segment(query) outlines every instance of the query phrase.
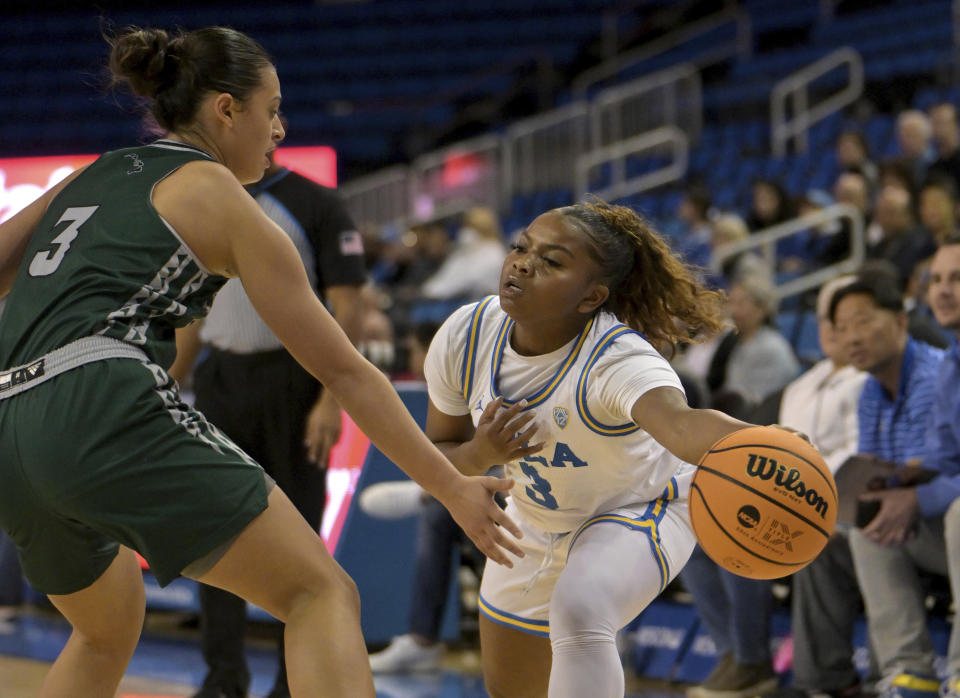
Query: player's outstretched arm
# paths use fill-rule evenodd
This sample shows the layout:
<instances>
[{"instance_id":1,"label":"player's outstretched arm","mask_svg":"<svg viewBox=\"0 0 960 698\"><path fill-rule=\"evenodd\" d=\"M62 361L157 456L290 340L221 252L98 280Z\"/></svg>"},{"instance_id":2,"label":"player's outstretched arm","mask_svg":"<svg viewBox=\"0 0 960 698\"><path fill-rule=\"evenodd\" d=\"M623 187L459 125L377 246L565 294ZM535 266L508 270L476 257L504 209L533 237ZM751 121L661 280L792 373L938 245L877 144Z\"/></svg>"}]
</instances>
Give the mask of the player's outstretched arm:
<instances>
[{"instance_id":1,"label":"player's outstretched arm","mask_svg":"<svg viewBox=\"0 0 960 698\"><path fill-rule=\"evenodd\" d=\"M386 377L359 354L310 287L301 259L289 237L266 216L226 169L214 163L193 162L163 182L155 192L154 203L158 210L178 231L209 270L228 276L239 276L255 308L294 357L326 386L376 446L450 510L451 514L485 554L498 563L511 565L506 550L521 554L518 545L500 526L519 536L519 528L493 503L492 492L509 488L513 482L491 478L468 478L460 474L420 430Z\"/></svg>"},{"instance_id":2,"label":"player's outstretched arm","mask_svg":"<svg viewBox=\"0 0 960 698\"><path fill-rule=\"evenodd\" d=\"M671 387L660 387L648 391L635 402L631 412L634 422L673 454L689 463L697 464L714 443L723 437L733 432L753 425L733 418L715 410L690 408L682 391Z\"/></svg>"}]
</instances>

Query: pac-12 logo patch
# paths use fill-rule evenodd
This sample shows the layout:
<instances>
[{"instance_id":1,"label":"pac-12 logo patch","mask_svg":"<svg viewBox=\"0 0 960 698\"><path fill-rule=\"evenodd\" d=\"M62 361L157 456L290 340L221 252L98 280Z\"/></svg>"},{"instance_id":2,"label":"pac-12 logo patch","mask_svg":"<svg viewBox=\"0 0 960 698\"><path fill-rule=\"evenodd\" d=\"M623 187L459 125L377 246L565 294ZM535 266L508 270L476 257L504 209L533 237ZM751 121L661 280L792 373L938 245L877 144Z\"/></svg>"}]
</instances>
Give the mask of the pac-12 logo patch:
<instances>
[{"instance_id":1,"label":"pac-12 logo patch","mask_svg":"<svg viewBox=\"0 0 960 698\"><path fill-rule=\"evenodd\" d=\"M567 409L563 407L553 407L553 416L556 423L562 430L567 426L569 418L569 413Z\"/></svg>"}]
</instances>

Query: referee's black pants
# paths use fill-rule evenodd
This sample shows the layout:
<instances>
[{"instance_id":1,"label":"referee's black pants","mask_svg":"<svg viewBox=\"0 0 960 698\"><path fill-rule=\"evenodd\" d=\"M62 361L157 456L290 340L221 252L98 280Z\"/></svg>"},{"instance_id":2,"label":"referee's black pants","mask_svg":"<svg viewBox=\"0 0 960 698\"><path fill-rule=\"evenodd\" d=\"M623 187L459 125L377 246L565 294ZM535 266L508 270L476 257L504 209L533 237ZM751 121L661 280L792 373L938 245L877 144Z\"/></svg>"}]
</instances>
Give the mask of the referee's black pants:
<instances>
[{"instance_id":1,"label":"referee's black pants","mask_svg":"<svg viewBox=\"0 0 960 698\"><path fill-rule=\"evenodd\" d=\"M325 473L307 459L303 442L306 419L319 394L319 383L284 350L247 354L236 354L212 349L194 371L195 407L264 468L315 530L319 528L325 497ZM202 653L209 669L203 687L218 690L230 698L245 696L251 679L244 655L244 633L246 622L246 606L242 599L222 590L201 584L200 593ZM276 689L286 689L282 626L279 628L279 666Z\"/></svg>"}]
</instances>

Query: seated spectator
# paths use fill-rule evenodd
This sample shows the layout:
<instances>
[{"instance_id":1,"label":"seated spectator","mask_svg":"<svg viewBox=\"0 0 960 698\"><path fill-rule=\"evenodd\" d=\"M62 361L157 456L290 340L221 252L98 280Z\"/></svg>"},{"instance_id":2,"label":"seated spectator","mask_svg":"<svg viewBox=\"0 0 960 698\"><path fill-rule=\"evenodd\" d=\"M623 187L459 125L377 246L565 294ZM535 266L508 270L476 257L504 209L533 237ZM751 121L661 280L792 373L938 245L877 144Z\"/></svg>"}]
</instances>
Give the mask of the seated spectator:
<instances>
[{"instance_id":1,"label":"seated spectator","mask_svg":"<svg viewBox=\"0 0 960 698\"><path fill-rule=\"evenodd\" d=\"M771 273L769 266L754 250L747 250L725 259L721 262L712 263L713 266L718 266L721 274L720 285L726 287L740 277L751 275L765 275L769 277ZM714 220L711 227L712 255L725 245L746 240L749 236L749 230L741 217L735 214L722 214Z\"/></svg>"},{"instance_id":2,"label":"seated spectator","mask_svg":"<svg viewBox=\"0 0 960 698\"><path fill-rule=\"evenodd\" d=\"M915 181L912 173L904 162L896 158L892 158L883 161L880 165L877 185L880 190L888 186L896 186L904 189L911 193L911 197L916 205L920 182Z\"/></svg>"},{"instance_id":3,"label":"seated spectator","mask_svg":"<svg viewBox=\"0 0 960 698\"><path fill-rule=\"evenodd\" d=\"M936 247L929 231L917 223L913 214L913 205L909 192L899 187L887 186L881 190L876 199L874 221L879 238L875 243L868 244L866 252L868 257L887 260L896 266L901 287L905 288L917 263L931 256Z\"/></svg>"},{"instance_id":4,"label":"seated spectator","mask_svg":"<svg viewBox=\"0 0 960 698\"><path fill-rule=\"evenodd\" d=\"M711 199L709 191L703 185L691 185L685 190L677 210L677 217L681 225L673 245L684 257L688 263L705 267L709 261L711 247L712 229L709 218Z\"/></svg>"},{"instance_id":5,"label":"seated spectator","mask_svg":"<svg viewBox=\"0 0 960 698\"><path fill-rule=\"evenodd\" d=\"M809 565L792 576L791 627L793 646L793 687L770 695L782 698L808 698L812 695L853 698L861 694L859 676L853 662L853 630L860 606L860 595L844 528L838 528L821 554ZM819 292L816 307L820 344L825 358L788 385L781 401L779 423L805 433L821 453L833 474L851 456L857 452L858 440L857 406L867 374L848 364L829 317L830 301L836 290L856 280L854 276L843 276L826 283Z\"/></svg>"},{"instance_id":6,"label":"seated spectator","mask_svg":"<svg viewBox=\"0 0 960 698\"><path fill-rule=\"evenodd\" d=\"M422 283L421 294L423 298L441 300L470 300L497 293L500 270L506 251L499 220L495 212L485 207L475 207L464 213L463 221L450 254L433 274Z\"/></svg>"},{"instance_id":7,"label":"seated spectator","mask_svg":"<svg viewBox=\"0 0 960 698\"><path fill-rule=\"evenodd\" d=\"M358 299L358 325L357 348L368 360L384 372L389 374L394 370L395 356L394 327L389 317L383 310L390 301L384 293L372 284L368 283L361 289Z\"/></svg>"},{"instance_id":8,"label":"seated spectator","mask_svg":"<svg viewBox=\"0 0 960 698\"><path fill-rule=\"evenodd\" d=\"M817 296L816 311L819 343L825 358L788 384L783 393L780 410L780 423L806 434L822 455L833 474L850 455L856 454L857 434L856 405L867 375L849 364L836 338L834 329L829 317L829 306L833 293L857 279L852 274L834 278L822 286Z\"/></svg>"},{"instance_id":9,"label":"seated spectator","mask_svg":"<svg viewBox=\"0 0 960 698\"><path fill-rule=\"evenodd\" d=\"M450 254L453 246L450 235L442 222L432 221L411 227L409 231L401 236L400 243L403 251L402 258L402 268L394 283L397 291L405 298L412 298L419 294L421 285L438 271Z\"/></svg>"},{"instance_id":10,"label":"seated spectator","mask_svg":"<svg viewBox=\"0 0 960 698\"><path fill-rule=\"evenodd\" d=\"M898 157L909 173L915 186L924 181L926 177L928 165L934 160L931 144L931 130L930 119L920 110L906 110L899 115L896 124L896 136L898 147Z\"/></svg>"},{"instance_id":11,"label":"seated spectator","mask_svg":"<svg viewBox=\"0 0 960 698\"><path fill-rule=\"evenodd\" d=\"M729 414L736 416L756 405L772 393L782 388L799 373L799 364L791 346L773 324L777 308L775 289L770 279L759 275L739 278L731 287L729 297L730 316L736 328L737 340L726 362L725 378L720 392L713 396L714 407L726 412L723 405L729 405Z\"/></svg>"},{"instance_id":12,"label":"seated spectator","mask_svg":"<svg viewBox=\"0 0 960 698\"><path fill-rule=\"evenodd\" d=\"M953 235L957 229L957 210L958 194L957 189L950 178L937 177L926 181L919 192L919 211L921 223L926 227L938 245Z\"/></svg>"},{"instance_id":13,"label":"seated spectator","mask_svg":"<svg viewBox=\"0 0 960 698\"><path fill-rule=\"evenodd\" d=\"M850 205L860 213L865 227L869 224L871 215L870 204L870 187L866 177L861 172L843 172L835 181L833 195L835 203ZM813 242L816 265L823 266L837 263L849 257L851 253L851 222L846 218L841 220L839 226L831 230L832 234L825 236L820 234Z\"/></svg>"},{"instance_id":14,"label":"seated spectator","mask_svg":"<svg viewBox=\"0 0 960 698\"><path fill-rule=\"evenodd\" d=\"M931 107L929 111L932 130L932 137L936 158L930 165L927 171L927 177L947 177L953 182L955 189L960 190L960 126L957 119L957 112L955 106L949 103L941 103Z\"/></svg>"},{"instance_id":15,"label":"seated spectator","mask_svg":"<svg viewBox=\"0 0 960 698\"><path fill-rule=\"evenodd\" d=\"M772 582L739 577L721 568L698 545L680 575L683 584L691 593L700 618L716 646L719 659L714 669L701 684L687 689L688 698L750 698L774 689L778 682L772 666L770 639L770 619L773 607ZM730 314L736 329L723 338L715 353L709 377L717 385L716 373L719 369L724 375L722 389L712 395L712 407L735 416L747 415L752 407L796 377L799 367L790 345L771 325L776 309L774 289L769 277L752 275L739 278L732 285L729 296Z\"/></svg>"},{"instance_id":16,"label":"seated spectator","mask_svg":"<svg viewBox=\"0 0 960 698\"><path fill-rule=\"evenodd\" d=\"M853 363L871 373L860 401L860 453L872 454L899 465L920 464L936 473L931 481L907 487L890 482L886 489L861 494L861 500L879 502L879 510L868 524L850 533L850 548L870 623L870 635L884 679L877 685L883 698L931 698L960 695L960 632L954 628L947 660L948 681L941 687L934 668L935 653L927 633L927 614L918 569L950 576L956 600L960 573L960 393L960 364L955 346L947 355L909 339L899 296L891 289L878 287L864 280L837 291L830 308L839 334ZM931 268L930 301L937 319L950 333L960 336L960 239L952 239L936 253Z\"/></svg>"},{"instance_id":17,"label":"seated spectator","mask_svg":"<svg viewBox=\"0 0 960 698\"><path fill-rule=\"evenodd\" d=\"M855 171L863 175L871 188L877 186L878 168L870 158L869 145L863 133L857 130L845 130L838 136L835 146L835 152L837 163L842 171Z\"/></svg>"},{"instance_id":18,"label":"seated spectator","mask_svg":"<svg viewBox=\"0 0 960 698\"><path fill-rule=\"evenodd\" d=\"M817 265L818 250L825 240L831 239L841 228L841 221L831 220L786 238L778 243L778 271L799 274L809 270ZM797 216L801 217L820 211L834 203L832 196L823 190L813 189L804 193L797 201Z\"/></svg>"},{"instance_id":19,"label":"seated spectator","mask_svg":"<svg viewBox=\"0 0 960 698\"><path fill-rule=\"evenodd\" d=\"M781 184L775 180L762 178L754 181L751 187L751 200L750 209L746 219L747 226L751 233L756 233L788 220L794 217L794 211L789 197Z\"/></svg>"},{"instance_id":20,"label":"seated spectator","mask_svg":"<svg viewBox=\"0 0 960 698\"><path fill-rule=\"evenodd\" d=\"M947 348L949 340L933 318L925 301L918 302L920 290L911 295L899 281L899 276L896 266L887 260L877 259L868 259L863 263L858 271L859 276L883 277L898 288L903 296L903 306L906 313L908 322L907 329L909 335L918 341L940 349ZM913 277L918 276L915 269ZM915 278L913 283L919 283Z\"/></svg>"},{"instance_id":21,"label":"seated spectator","mask_svg":"<svg viewBox=\"0 0 960 698\"><path fill-rule=\"evenodd\" d=\"M689 687L686 692L687 698L750 698L772 691L777 685L777 678L773 669L770 642L770 621L773 605L772 583L768 580L749 579L729 572L720 567L698 545L679 575L683 585L691 594L699 617L716 648L718 660L710 674L698 685Z\"/></svg>"}]
</instances>

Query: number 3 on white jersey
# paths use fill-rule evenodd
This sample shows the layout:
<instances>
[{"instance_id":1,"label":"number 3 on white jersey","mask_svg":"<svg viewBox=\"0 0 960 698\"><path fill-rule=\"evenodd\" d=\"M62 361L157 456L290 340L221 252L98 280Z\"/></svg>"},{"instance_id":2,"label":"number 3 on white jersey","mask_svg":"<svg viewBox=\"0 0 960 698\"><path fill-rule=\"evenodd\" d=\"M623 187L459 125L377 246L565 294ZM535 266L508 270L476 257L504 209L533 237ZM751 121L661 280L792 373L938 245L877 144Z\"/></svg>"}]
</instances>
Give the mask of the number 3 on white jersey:
<instances>
[{"instance_id":1,"label":"number 3 on white jersey","mask_svg":"<svg viewBox=\"0 0 960 698\"><path fill-rule=\"evenodd\" d=\"M66 209L56 225L66 222L71 223L58 235L50 243L57 244L56 250L43 250L37 253L32 260L29 269L30 275L36 277L47 276L55 272L62 262L65 255L72 243L78 235L79 229L93 214L100 206L88 206L84 207L71 207Z\"/></svg>"}]
</instances>

